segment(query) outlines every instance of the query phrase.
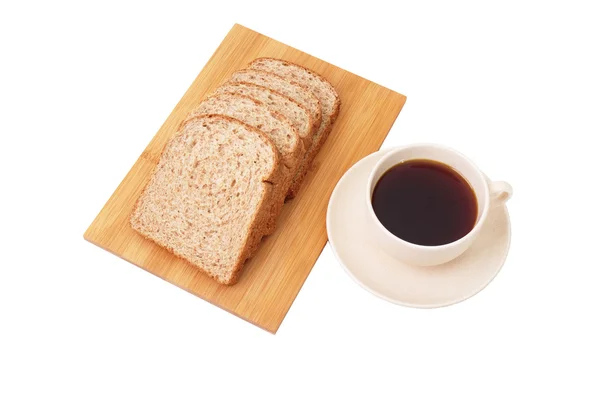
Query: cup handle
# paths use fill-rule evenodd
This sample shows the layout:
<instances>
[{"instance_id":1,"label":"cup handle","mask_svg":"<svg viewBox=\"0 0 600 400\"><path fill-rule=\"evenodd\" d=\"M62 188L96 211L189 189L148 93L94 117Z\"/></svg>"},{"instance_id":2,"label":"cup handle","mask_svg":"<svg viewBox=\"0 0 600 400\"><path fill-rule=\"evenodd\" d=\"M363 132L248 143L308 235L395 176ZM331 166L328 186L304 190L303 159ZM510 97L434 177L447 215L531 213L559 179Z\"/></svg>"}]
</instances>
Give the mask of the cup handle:
<instances>
[{"instance_id":1,"label":"cup handle","mask_svg":"<svg viewBox=\"0 0 600 400\"><path fill-rule=\"evenodd\" d=\"M504 181L495 181L489 183L490 201L491 208L502 205L512 197L513 190L511 185Z\"/></svg>"}]
</instances>

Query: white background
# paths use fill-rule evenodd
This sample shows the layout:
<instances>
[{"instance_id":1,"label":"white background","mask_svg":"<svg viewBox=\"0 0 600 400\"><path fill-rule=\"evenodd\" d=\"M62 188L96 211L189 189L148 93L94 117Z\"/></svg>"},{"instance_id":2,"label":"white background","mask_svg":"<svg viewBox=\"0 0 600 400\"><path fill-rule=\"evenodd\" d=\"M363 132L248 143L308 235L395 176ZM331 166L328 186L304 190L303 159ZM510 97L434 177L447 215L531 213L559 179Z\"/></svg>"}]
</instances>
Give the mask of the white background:
<instances>
[{"instance_id":1,"label":"white background","mask_svg":"<svg viewBox=\"0 0 600 400\"><path fill-rule=\"evenodd\" d=\"M600 16L591 2L396 2L395 7L374 1L334 6L324 1L263 4L259 2L171 2L167 5L121 2L2 2L0 6L0 247L0 399L180 399L261 398L469 399L600 398L600 301L598 248L600 244L598 136L600 132ZM437 310L416 310L388 304L358 287L339 266L327 246L275 337L83 241L82 234L234 23L239 23L404 94L409 98L383 147L419 141L437 142L453 146L470 156L492 178L511 181L515 194L509 205L513 231L511 252L502 272L483 292L461 304Z\"/></svg>"}]
</instances>

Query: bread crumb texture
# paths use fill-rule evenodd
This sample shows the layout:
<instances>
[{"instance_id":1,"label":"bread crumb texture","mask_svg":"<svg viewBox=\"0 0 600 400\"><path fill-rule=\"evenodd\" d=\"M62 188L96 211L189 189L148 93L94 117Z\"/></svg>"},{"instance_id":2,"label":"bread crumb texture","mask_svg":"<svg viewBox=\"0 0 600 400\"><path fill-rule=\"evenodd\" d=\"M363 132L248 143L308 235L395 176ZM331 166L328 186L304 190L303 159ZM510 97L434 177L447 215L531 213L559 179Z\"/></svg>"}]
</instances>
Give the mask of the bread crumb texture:
<instances>
[{"instance_id":1,"label":"bread crumb texture","mask_svg":"<svg viewBox=\"0 0 600 400\"><path fill-rule=\"evenodd\" d=\"M222 283L231 283L248 254L249 241L252 231L260 228L262 206L269 195L269 181L277 167L278 160L276 150L265 136L237 121L217 116L206 116L189 120L166 146L154 173L139 200L131 218L132 227L143 235L202 269Z\"/></svg>"}]
</instances>

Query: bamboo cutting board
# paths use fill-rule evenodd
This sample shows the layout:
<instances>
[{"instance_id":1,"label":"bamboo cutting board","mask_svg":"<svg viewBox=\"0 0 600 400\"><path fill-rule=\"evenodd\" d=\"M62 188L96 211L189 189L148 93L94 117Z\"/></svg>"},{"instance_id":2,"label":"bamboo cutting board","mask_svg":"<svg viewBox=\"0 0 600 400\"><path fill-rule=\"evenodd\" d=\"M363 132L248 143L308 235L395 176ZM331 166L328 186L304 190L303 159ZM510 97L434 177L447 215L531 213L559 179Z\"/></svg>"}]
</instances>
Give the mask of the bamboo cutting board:
<instances>
[{"instance_id":1,"label":"bamboo cutting board","mask_svg":"<svg viewBox=\"0 0 600 400\"><path fill-rule=\"evenodd\" d=\"M404 96L239 25L235 25L231 30L129 172L84 234L85 239L154 274L272 333L276 332L327 241L325 222L328 200L337 182L348 168L365 156L379 149L405 102ZM220 285L189 264L137 234L129 225L128 218L141 191L149 179L163 148L187 114L209 93L234 72L258 57L273 57L288 60L312 69L329 80L338 92L341 100L340 114L328 139L320 151L296 198L286 203L278 220L278 228L274 234L264 239L258 252L246 265L238 283L230 287Z\"/></svg>"}]
</instances>

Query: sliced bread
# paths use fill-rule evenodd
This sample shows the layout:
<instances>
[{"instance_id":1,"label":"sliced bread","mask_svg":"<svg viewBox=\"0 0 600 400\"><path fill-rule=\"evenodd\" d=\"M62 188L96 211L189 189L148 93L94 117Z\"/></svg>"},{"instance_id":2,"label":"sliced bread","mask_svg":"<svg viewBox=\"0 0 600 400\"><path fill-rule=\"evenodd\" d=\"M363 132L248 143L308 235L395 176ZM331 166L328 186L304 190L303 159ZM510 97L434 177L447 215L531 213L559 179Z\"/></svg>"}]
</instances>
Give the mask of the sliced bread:
<instances>
[{"instance_id":1,"label":"sliced bread","mask_svg":"<svg viewBox=\"0 0 600 400\"><path fill-rule=\"evenodd\" d=\"M312 147L309 149L292 184L288 197L294 197L297 193L304 177L319 150L327 138L338 115L340 107L340 102L338 94L330 83L321 76L314 72L304 67L287 61L270 58L259 58L250 63L248 68L255 70L259 70L269 72L309 89L319 100L322 108L322 120L315 140Z\"/></svg>"},{"instance_id":2,"label":"sliced bread","mask_svg":"<svg viewBox=\"0 0 600 400\"><path fill-rule=\"evenodd\" d=\"M228 116L237 119L266 133L273 142L281 154L283 163L289 168L295 168L299 162L299 159L305 151L303 144L297 131L285 117L272 111L264 104L248 96L224 93L211 96L202 101L198 107L194 109L188 117L188 119L203 114L219 114Z\"/></svg>"},{"instance_id":3,"label":"sliced bread","mask_svg":"<svg viewBox=\"0 0 600 400\"><path fill-rule=\"evenodd\" d=\"M265 231L265 222L269 217L272 186L279 181L279 155L271 140L261 131L229 117L212 115L196 117L188 120L166 146L151 178L138 200L130 218L131 226L139 233L204 271L219 282L225 284L235 284L245 260L253 255Z\"/></svg>"},{"instance_id":4,"label":"sliced bread","mask_svg":"<svg viewBox=\"0 0 600 400\"><path fill-rule=\"evenodd\" d=\"M247 96L227 93L211 96L202 101L198 107L191 113L189 118L204 114L219 114L229 116L239 120L264 132L272 141L280 153L283 166L281 182L274 187L271 217L267 225L269 234L275 230L277 218L280 212L294 177L306 150L296 130L286 118L281 115L271 111L267 106L260 102Z\"/></svg>"},{"instance_id":5,"label":"sliced bread","mask_svg":"<svg viewBox=\"0 0 600 400\"><path fill-rule=\"evenodd\" d=\"M313 121L313 135L316 133L321 123L321 106L317 97L308 90L300 85L294 84L274 74L265 71L245 69L233 73L229 81L231 83L240 82L253 84L262 86L275 91L292 99L300 104L307 109L311 116Z\"/></svg>"},{"instance_id":6,"label":"sliced bread","mask_svg":"<svg viewBox=\"0 0 600 400\"><path fill-rule=\"evenodd\" d=\"M272 111L279 113L288 119L296 129L303 142L306 149L310 148L312 142L313 126L312 117L305 107L292 99L280 93L265 87L250 83L244 82L226 83L215 90L214 94L239 94L248 96L263 103Z\"/></svg>"}]
</instances>

